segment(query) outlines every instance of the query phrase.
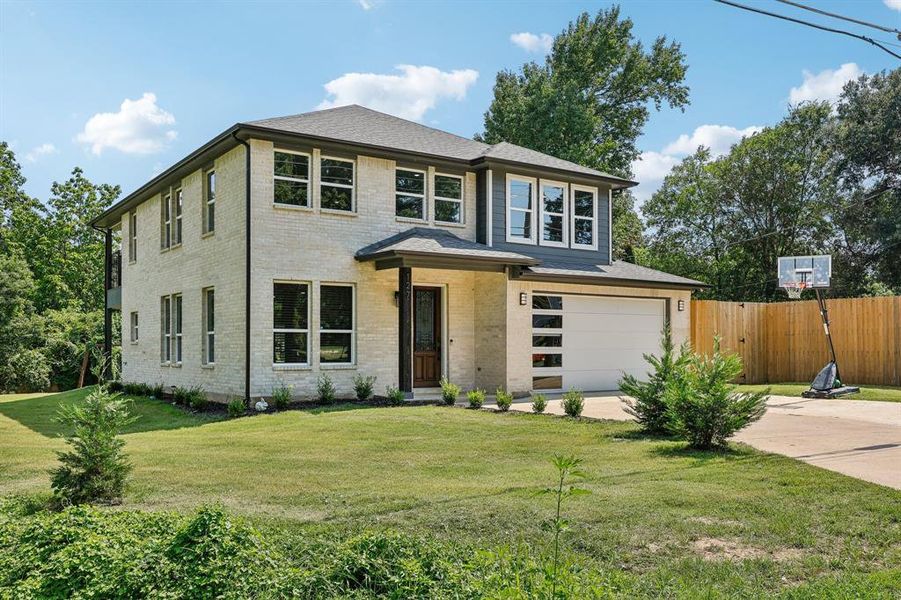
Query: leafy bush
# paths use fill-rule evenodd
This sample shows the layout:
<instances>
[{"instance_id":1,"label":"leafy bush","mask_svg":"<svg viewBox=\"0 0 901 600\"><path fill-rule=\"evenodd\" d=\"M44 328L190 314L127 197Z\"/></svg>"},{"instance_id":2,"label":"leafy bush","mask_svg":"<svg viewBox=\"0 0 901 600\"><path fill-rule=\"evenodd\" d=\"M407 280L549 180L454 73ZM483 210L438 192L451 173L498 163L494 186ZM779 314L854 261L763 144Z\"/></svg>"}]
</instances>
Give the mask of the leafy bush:
<instances>
[{"instance_id":1,"label":"leafy bush","mask_svg":"<svg viewBox=\"0 0 901 600\"><path fill-rule=\"evenodd\" d=\"M173 389L172 398L175 403L183 405L188 405L188 399L189 389L178 386Z\"/></svg>"},{"instance_id":2,"label":"leafy bush","mask_svg":"<svg viewBox=\"0 0 901 600\"><path fill-rule=\"evenodd\" d=\"M57 419L62 423L70 426L74 429L65 439L72 449L58 454L61 465L51 471L53 493L58 503L63 505L95 502L114 503L120 501L131 467L123 452L124 440L117 436L123 428L135 420L128 412L125 402L119 399L117 395L111 395L102 387L98 387L82 403L62 406Z\"/></svg>"},{"instance_id":3,"label":"leafy bush","mask_svg":"<svg viewBox=\"0 0 901 600\"><path fill-rule=\"evenodd\" d=\"M483 390L478 388L472 390L467 393L467 397L469 404L469 408L476 409L481 408L486 398L486 392Z\"/></svg>"},{"instance_id":4,"label":"leafy bush","mask_svg":"<svg viewBox=\"0 0 901 600\"><path fill-rule=\"evenodd\" d=\"M333 404L336 398L336 393L333 381L329 375L325 373L319 375L317 382L317 394L320 402L324 404Z\"/></svg>"},{"instance_id":5,"label":"leafy bush","mask_svg":"<svg viewBox=\"0 0 901 600\"><path fill-rule=\"evenodd\" d=\"M0 378L8 390L19 392L35 392L47 390L50 385L50 367L46 358L38 349L25 349L11 356L7 364L1 368Z\"/></svg>"},{"instance_id":6,"label":"leafy bush","mask_svg":"<svg viewBox=\"0 0 901 600\"><path fill-rule=\"evenodd\" d=\"M563 395L563 407L565 414L571 417L579 417L584 409L584 396L582 392L576 389L572 388Z\"/></svg>"},{"instance_id":7,"label":"leafy bush","mask_svg":"<svg viewBox=\"0 0 901 600\"><path fill-rule=\"evenodd\" d=\"M687 342L677 353L674 349L670 327L667 323L662 332L661 353L659 358L645 353L644 358L651 368L647 382L642 382L632 375L624 375L620 383L620 390L632 398L623 399L626 412L633 416L646 432L658 434L668 431L669 421L665 392L668 384L674 377L678 377L686 367L690 358L689 348Z\"/></svg>"},{"instance_id":8,"label":"leafy bush","mask_svg":"<svg viewBox=\"0 0 901 600\"><path fill-rule=\"evenodd\" d=\"M186 400L186 404L196 410L203 410L208 404L208 400L207 395L203 388L199 386L194 386L187 389Z\"/></svg>"},{"instance_id":9,"label":"leafy bush","mask_svg":"<svg viewBox=\"0 0 901 600\"><path fill-rule=\"evenodd\" d=\"M389 404L397 406L403 404L405 399L405 395L403 391L396 387L392 386L386 386L386 397Z\"/></svg>"},{"instance_id":10,"label":"leafy bush","mask_svg":"<svg viewBox=\"0 0 901 600\"><path fill-rule=\"evenodd\" d=\"M377 376L364 376L361 374L356 374L353 379L353 384L356 396L358 400L363 401L369 400L373 395L374 386L377 379Z\"/></svg>"},{"instance_id":11,"label":"leafy bush","mask_svg":"<svg viewBox=\"0 0 901 600\"><path fill-rule=\"evenodd\" d=\"M123 383L119 380L115 380L111 381L107 384L108 391L116 393L122 392L124 388Z\"/></svg>"},{"instance_id":12,"label":"leafy bush","mask_svg":"<svg viewBox=\"0 0 901 600\"><path fill-rule=\"evenodd\" d=\"M547 397L543 394L539 393L534 395L531 403L532 412L536 414L540 414L544 412L547 406Z\"/></svg>"},{"instance_id":13,"label":"leafy bush","mask_svg":"<svg viewBox=\"0 0 901 600\"><path fill-rule=\"evenodd\" d=\"M230 418L242 417L246 412L247 408L244 399L240 397L234 397L227 405L227 413Z\"/></svg>"},{"instance_id":14,"label":"leafy bush","mask_svg":"<svg viewBox=\"0 0 901 600\"><path fill-rule=\"evenodd\" d=\"M129 396L147 397L153 395L153 388L145 384L139 383L126 383L128 382L122 384L122 389L123 393Z\"/></svg>"},{"instance_id":15,"label":"leafy bush","mask_svg":"<svg viewBox=\"0 0 901 600\"><path fill-rule=\"evenodd\" d=\"M284 410L288 408L293 398L293 390L292 386L280 385L273 389L272 396L272 402L277 410Z\"/></svg>"},{"instance_id":16,"label":"leafy bush","mask_svg":"<svg viewBox=\"0 0 901 600\"><path fill-rule=\"evenodd\" d=\"M462 389L458 385L451 383L446 377L442 377L439 382L442 390L442 400L447 405L451 405L455 404Z\"/></svg>"},{"instance_id":17,"label":"leafy bush","mask_svg":"<svg viewBox=\"0 0 901 600\"><path fill-rule=\"evenodd\" d=\"M157 399L163 399L165 395L164 386L160 383L150 386L146 386L147 395Z\"/></svg>"},{"instance_id":18,"label":"leafy bush","mask_svg":"<svg viewBox=\"0 0 901 600\"><path fill-rule=\"evenodd\" d=\"M513 396L512 394L507 392L502 388L497 388L496 393L496 400L497 406L500 411L504 412L508 411L512 404Z\"/></svg>"},{"instance_id":19,"label":"leafy bush","mask_svg":"<svg viewBox=\"0 0 901 600\"><path fill-rule=\"evenodd\" d=\"M769 389L754 393L736 393L736 386L730 383L742 372L742 363L738 354L720 352L720 340L718 336L714 338L713 355L692 354L687 368L669 382L666 391L666 400L668 407L669 428L678 436L688 441L691 447L699 449L709 449L715 446L723 446L731 435L757 420L765 413Z\"/></svg>"}]
</instances>

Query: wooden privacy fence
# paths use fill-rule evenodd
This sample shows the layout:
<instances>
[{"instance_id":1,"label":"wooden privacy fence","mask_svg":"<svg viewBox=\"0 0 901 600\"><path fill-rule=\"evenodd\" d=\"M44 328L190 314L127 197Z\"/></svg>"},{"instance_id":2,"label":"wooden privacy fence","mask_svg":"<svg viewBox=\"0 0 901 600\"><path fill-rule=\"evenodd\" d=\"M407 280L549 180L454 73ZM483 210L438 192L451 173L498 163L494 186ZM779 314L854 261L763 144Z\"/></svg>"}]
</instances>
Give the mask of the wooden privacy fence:
<instances>
[{"instance_id":1,"label":"wooden privacy fence","mask_svg":"<svg viewBox=\"0 0 901 600\"><path fill-rule=\"evenodd\" d=\"M741 381L747 383L809 382L829 360L828 347L816 301L793 301L778 303L743 303L697 300L691 303L692 343L697 352L708 353L712 350L714 333L721 335L721 347L739 354L745 363ZM846 299L828 299L827 304L834 345L843 382L850 385L860 384L901 386L901 296Z\"/></svg>"}]
</instances>

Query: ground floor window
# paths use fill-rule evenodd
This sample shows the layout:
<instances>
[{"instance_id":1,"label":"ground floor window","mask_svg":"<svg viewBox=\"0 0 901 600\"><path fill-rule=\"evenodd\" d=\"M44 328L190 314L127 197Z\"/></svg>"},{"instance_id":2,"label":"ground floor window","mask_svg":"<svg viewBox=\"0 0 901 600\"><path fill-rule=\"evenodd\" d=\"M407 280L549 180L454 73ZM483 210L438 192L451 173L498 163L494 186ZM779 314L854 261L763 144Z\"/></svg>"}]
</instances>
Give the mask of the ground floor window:
<instances>
[{"instance_id":1,"label":"ground floor window","mask_svg":"<svg viewBox=\"0 0 901 600\"><path fill-rule=\"evenodd\" d=\"M542 295L532 295L532 362L533 372L532 389L537 390L555 390L563 388L562 375L563 361L562 357L563 327L563 300L562 296Z\"/></svg>"},{"instance_id":2,"label":"ground floor window","mask_svg":"<svg viewBox=\"0 0 901 600\"><path fill-rule=\"evenodd\" d=\"M309 365L309 297L310 287L308 283L288 282L275 282L273 290L273 363L288 365Z\"/></svg>"},{"instance_id":3,"label":"ground floor window","mask_svg":"<svg viewBox=\"0 0 901 600\"><path fill-rule=\"evenodd\" d=\"M203 302L202 306L203 312L203 362L207 365L213 365L215 362L215 292L213 288L208 288L203 291Z\"/></svg>"},{"instance_id":4,"label":"ground floor window","mask_svg":"<svg viewBox=\"0 0 901 600\"><path fill-rule=\"evenodd\" d=\"M328 364L354 364L354 339L355 321L354 288L352 284L321 284L320 289L320 362Z\"/></svg>"},{"instance_id":5,"label":"ground floor window","mask_svg":"<svg viewBox=\"0 0 901 600\"><path fill-rule=\"evenodd\" d=\"M168 365L171 361L171 329L172 305L170 296L163 296L161 299L161 340L161 362Z\"/></svg>"},{"instance_id":6,"label":"ground floor window","mask_svg":"<svg viewBox=\"0 0 901 600\"><path fill-rule=\"evenodd\" d=\"M183 309L182 296L179 294L173 296L173 319L174 341L174 358L176 364L181 364L183 356Z\"/></svg>"},{"instance_id":7,"label":"ground floor window","mask_svg":"<svg viewBox=\"0 0 901 600\"><path fill-rule=\"evenodd\" d=\"M139 327L138 312L134 311L130 313L130 341L134 343L138 342L139 336Z\"/></svg>"}]
</instances>

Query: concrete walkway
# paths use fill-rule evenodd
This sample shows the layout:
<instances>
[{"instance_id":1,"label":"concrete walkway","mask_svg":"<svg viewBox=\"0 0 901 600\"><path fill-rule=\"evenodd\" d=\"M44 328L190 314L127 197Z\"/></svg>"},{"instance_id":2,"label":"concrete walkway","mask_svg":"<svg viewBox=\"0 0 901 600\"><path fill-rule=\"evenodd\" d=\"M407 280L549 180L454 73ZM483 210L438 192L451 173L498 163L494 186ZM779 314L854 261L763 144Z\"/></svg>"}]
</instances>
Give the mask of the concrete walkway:
<instances>
[{"instance_id":1,"label":"concrete walkway","mask_svg":"<svg viewBox=\"0 0 901 600\"><path fill-rule=\"evenodd\" d=\"M828 400L781 396L770 396L767 413L758 421L736 435L734 439L748 444L760 450L781 454L824 468L865 480L901 490L901 403L851 400ZM622 410L621 394L611 393L606 395L596 394L586 398L583 416L602 419L627 420L632 418ZM563 414L560 396L551 396L548 402L547 413ZM510 410L531 411L530 398L515 401ZM487 402L486 407L494 406Z\"/></svg>"}]
</instances>

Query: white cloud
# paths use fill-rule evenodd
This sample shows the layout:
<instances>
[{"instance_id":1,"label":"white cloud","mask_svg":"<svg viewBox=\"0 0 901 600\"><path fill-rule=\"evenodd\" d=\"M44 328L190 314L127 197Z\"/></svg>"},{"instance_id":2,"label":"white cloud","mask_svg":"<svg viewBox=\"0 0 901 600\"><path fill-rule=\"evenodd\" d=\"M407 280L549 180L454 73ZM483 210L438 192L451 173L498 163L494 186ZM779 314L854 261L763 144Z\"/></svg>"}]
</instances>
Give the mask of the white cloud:
<instances>
[{"instance_id":1,"label":"white cloud","mask_svg":"<svg viewBox=\"0 0 901 600\"><path fill-rule=\"evenodd\" d=\"M357 0L357 2L360 6L362 8L367 11L372 9L374 7L374 3L373 0Z\"/></svg>"},{"instance_id":2,"label":"white cloud","mask_svg":"<svg viewBox=\"0 0 901 600\"><path fill-rule=\"evenodd\" d=\"M652 151L646 151L631 165L635 178L640 184L633 189L633 194L640 204L650 197L661 185L665 177L680 160L678 157Z\"/></svg>"},{"instance_id":3,"label":"white cloud","mask_svg":"<svg viewBox=\"0 0 901 600\"><path fill-rule=\"evenodd\" d=\"M719 155L727 153L731 146L742 139L760 131L761 127L753 126L742 129L738 129L734 127L721 125L702 125L695 129L691 135L683 134L663 149L663 153L671 155L687 155L693 153L702 145L710 149L712 154Z\"/></svg>"},{"instance_id":4,"label":"white cloud","mask_svg":"<svg viewBox=\"0 0 901 600\"><path fill-rule=\"evenodd\" d=\"M540 34L536 34L528 32L511 33L510 41L528 52L537 53L546 53L550 51L553 45L553 38L550 34L544 33Z\"/></svg>"},{"instance_id":5,"label":"white cloud","mask_svg":"<svg viewBox=\"0 0 901 600\"><path fill-rule=\"evenodd\" d=\"M59 153L58 150L53 143L44 143L34 148L29 152L25 154L24 158L28 161L33 163L40 159L43 156Z\"/></svg>"},{"instance_id":6,"label":"white cloud","mask_svg":"<svg viewBox=\"0 0 901 600\"><path fill-rule=\"evenodd\" d=\"M897 11L901 11L901 0L884 0L884 4L889 8Z\"/></svg>"},{"instance_id":7,"label":"white cloud","mask_svg":"<svg viewBox=\"0 0 901 600\"><path fill-rule=\"evenodd\" d=\"M430 66L399 65L395 68L402 73L398 75L367 73L348 73L325 84L325 90L331 98L325 100L317 107L321 109L352 104L358 104L407 119L421 120L427 111L434 108L438 101L447 98L463 100L469 89L477 80L479 72L471 69L464 69L445 72Z\"/></svg>"},{"instance_id":8,"label":"white cloud","mask_svg":"<svg viewBox=\"0 0 901 600\"><path fill-rule=\"evenodd\" d=\"M803 81L800 86L791 88L789 95L790 104L797 104L802 102L827 100L833 102L838 98L845 83L860 76L864 73L856 63L845 63L835 70L827 69L815 74L806 70L802 71Z\"/></svg>"},{"instance_id":9,"label":"white cloud","mask_svg":"<svg viewBox=\"0 0 901 600\"><path fill-rule=\"evenodd\" d=\"M129 154L148 154L158 152L164 149L166 145L177 137L177 132L170 127L175 124L175 116L157 106L155 93L146 92L137 100L124 99L117 113L97 113L88 120L83 131L75 138L79 142L90 145L93 154L100 155L105 148L112 148Z\"/></svg>"}]
</instances>

